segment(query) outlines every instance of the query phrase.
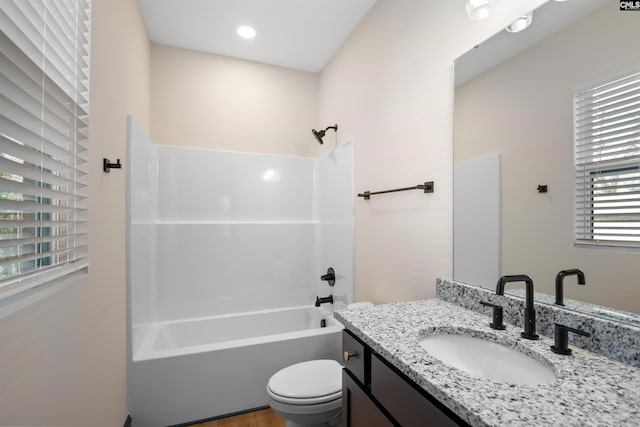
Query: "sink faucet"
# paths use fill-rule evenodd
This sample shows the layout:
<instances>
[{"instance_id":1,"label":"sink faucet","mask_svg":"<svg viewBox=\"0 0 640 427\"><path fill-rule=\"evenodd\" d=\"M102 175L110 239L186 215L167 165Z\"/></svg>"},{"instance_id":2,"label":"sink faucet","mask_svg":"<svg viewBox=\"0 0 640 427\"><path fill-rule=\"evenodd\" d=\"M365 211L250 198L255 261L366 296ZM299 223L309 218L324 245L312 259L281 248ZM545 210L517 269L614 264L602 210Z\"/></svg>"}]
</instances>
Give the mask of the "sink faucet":
<instances>
[{"instance_id":1,"label":"sink faucet","mask_svg":"<svg viewBox=\"0 0 640 427\"><path fill-rule=\"evenodd\" d=\"M534 299L534 288L532 279L526 275L512 275L510 276L504 276L499 279L497 283L496 292L497 295L504 295L504 288L507 283L516 282L525 282L526 286L526 297L524 313L524 331L520 334L524 338L533 340L537 340L539 337L535 332L536 327L535 318L535 310L533 301Z\"/></svg>"},{"instance_id":2,"label":"sink faucet","mask_svg":"<svg viewBox=\"0 0 640 427\"><path fill-rule=\"evenodd\" d=\"M559 272L556 277L556 299L555 304L557 305L564 306L563 299L563 283L564 277L571 275L577 275L578 283L580 285L585 285L585 278L584 274L581 270L577 269L572 269L568 270L564 270Z\"/></svg>"},{"instance_id":3,"label":"sink faucet","mask_svg":"<svg viewBox=\"0 0 640 427\"><path fill-rule=\"evenodd\" d=\"M316 300L315 305L316 307L320 307L322 303L329 303L333 304L333 297L334 296L330 295L327 297L321 297L323 298L317 297Z\"/></svg>"}]
</instances>

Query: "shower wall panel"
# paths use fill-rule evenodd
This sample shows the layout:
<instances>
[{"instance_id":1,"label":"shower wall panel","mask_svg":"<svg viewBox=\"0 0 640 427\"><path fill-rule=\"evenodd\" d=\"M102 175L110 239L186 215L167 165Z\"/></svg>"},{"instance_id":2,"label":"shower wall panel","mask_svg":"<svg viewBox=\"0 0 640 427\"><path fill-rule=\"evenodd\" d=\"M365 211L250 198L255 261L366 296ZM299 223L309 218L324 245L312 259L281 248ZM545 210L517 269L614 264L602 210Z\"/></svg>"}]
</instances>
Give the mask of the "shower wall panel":
<instances>
[{"instance_id":1,"label":"shower wall panel","mask_svg":"<svg viewBox=\"0 0 640 427\"><path fill-rule=\"evenodd\" d=\"M160 169L159 180L159 220L172 222L211 221L235 222L294 221L308 221L312 219L313 179L314 160L307 158L169 147L160 147L159 158Z\"/></svg>"},{"instance_id":2,"label":"shower wall panel","mask_svg":"<svg viewBox=\"0 0 640 427\"><path fill-rule=\"evenodd\" d=\"M216 151L156 145L131 118L128 167L129 217L129 292L132 328L144 335L145 325L161 321L313 304L316 296L334 295L337 307L353 301L353 144L347 144L318 159L273 155ZM330 266L336 270L336 286L331 288L319 278ZM133 343L134 351L137 347L134 331Z\"/></svg>"}]
</instances>

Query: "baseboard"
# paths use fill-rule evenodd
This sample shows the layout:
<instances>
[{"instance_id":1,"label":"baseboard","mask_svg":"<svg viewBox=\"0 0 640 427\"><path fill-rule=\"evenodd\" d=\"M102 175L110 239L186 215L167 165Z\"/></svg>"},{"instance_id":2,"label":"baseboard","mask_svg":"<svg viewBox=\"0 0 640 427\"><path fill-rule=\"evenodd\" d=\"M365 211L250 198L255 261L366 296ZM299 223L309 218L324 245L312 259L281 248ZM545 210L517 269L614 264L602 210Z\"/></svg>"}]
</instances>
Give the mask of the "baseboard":
<instances>
[{"instance_id":1,"label":"baseboard","mask_svg":"<svg viewBox=\"0 0 640 427\"><path fill-rule=\"evenodd\" d=\"M194 426L198 424L225 418L239 415L269 408L268 404L267 406L262 406L245 410L239 411L218 416L185 423L177 424L168 427L183 427ZM124 426L127 427L129 426Z\"/></svg>"},{"instance_id":2,"label":"baseboard","mask_svg":"<svg viewBox=\"0 0 640 427\"><path fill-rule=\"evenodd\" d=\"M132 419L130 415L128 415L123 425L123 427L132 427Z\"/></svg>"}]
</instances>

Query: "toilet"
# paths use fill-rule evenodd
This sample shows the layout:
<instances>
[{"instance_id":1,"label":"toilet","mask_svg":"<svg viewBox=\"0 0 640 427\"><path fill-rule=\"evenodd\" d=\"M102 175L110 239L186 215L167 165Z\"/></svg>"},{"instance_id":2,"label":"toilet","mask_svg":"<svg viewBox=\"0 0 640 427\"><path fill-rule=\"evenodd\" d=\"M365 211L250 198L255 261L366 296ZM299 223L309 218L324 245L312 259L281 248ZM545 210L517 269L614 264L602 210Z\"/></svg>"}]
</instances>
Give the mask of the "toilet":
<instances>
[{"instance_id":1,"label":"toilet","mask_svg":"<svg viewBox=\"0 0 640 427\"><path fill-rule=\"evenodd\" d=\"M342 366L334 360L321 359L302 362L288 366L275 373L270 379L267 386L268 403L274 411L287 420L286 427L335 427L341 425L342 393ZM347 309L372 306L371 302L361 302L348 305Z\"/></svg>"},{"instance_id":2,"label":"toilet","mask_svg":"<svg viewBox=\"0 0 640 427\"><path fill-rule=\"evenodd\" d=\"M270 379L267 386L268 403L274 411L287 420L286 427L330 427L339 426L341 422L342 394L342 366L334 360L328 360L322 359L303 362L288 366L275 373Z\"/></svg>"}]
</instances>

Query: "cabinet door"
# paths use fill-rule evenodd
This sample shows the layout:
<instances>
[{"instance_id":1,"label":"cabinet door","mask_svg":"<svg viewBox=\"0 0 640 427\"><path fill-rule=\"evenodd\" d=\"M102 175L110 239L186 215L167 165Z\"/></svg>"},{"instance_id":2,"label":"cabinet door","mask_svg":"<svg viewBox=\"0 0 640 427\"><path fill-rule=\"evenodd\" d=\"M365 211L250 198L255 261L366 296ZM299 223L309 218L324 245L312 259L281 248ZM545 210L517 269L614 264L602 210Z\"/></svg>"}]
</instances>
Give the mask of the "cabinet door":
<instances>
[{"instance_id":1,"label":"cabinet door","mask_svg":"<svg viewBox=\"0 0 640 427\"><path fill-rule=\"evenodd\" d=\"M466 424L454 420L442 410L415 389L382 361L378 356L371 356L371 394L402 427L426 427L430 426L445 427L452 427Z\"/></svg>"},{"instance_id":2,"label":"cabinet door","mask_svg":"<svg viewBox=\"0 0 640 427\"><path fill-rule=\"evenodd\" d=\"M355 381L351 379L347 373L343 369L343 400L342 427L392 427L394 426L362 390Z\"/></svg>"},{"instance_id":3,"label":"cabinet door","mask_svg":"<svg viewBox=\"0 0 640 427\"><path fill-rule=\"evenodd\" d=\"M368 385L368 377L366 373L367 369L366 370L367 353L364 344L360 342L353 336L345 330L342 335L343 354L344 366L364 385Z\"/></svg>"}]
</instances>

